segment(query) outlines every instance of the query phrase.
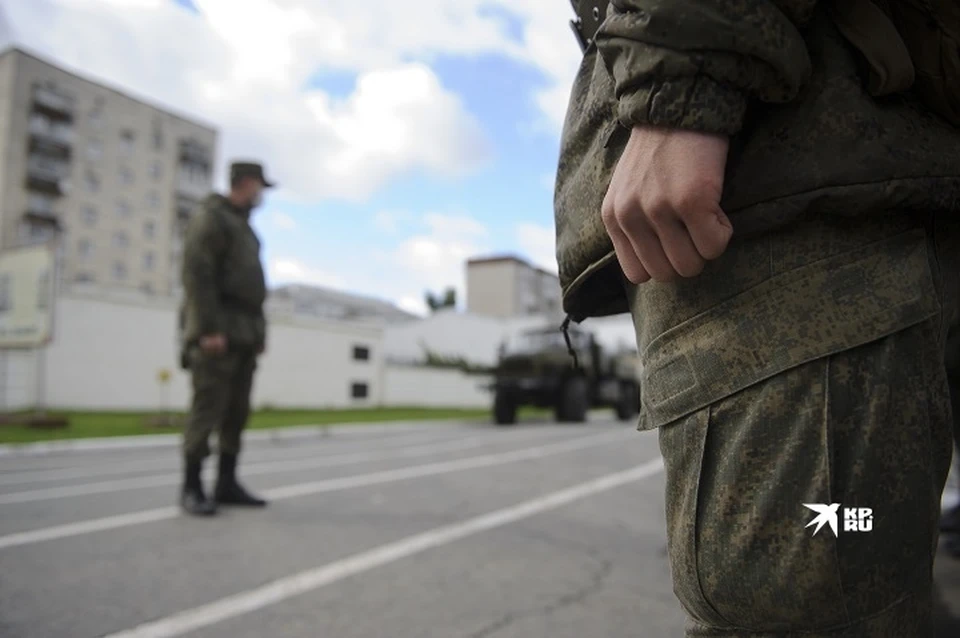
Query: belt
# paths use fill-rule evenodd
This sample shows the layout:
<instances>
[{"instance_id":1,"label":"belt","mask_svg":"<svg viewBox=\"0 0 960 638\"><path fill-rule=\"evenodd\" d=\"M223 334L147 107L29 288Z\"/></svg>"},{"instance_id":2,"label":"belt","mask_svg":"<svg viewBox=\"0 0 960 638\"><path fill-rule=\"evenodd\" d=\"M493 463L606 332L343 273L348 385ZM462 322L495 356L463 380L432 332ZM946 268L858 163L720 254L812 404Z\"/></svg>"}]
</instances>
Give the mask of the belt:
<instances>
[{"instance_id":1,"label":"belt","mask_svg":"<svg viewBox=\"0 0 960 638\"><path fill-rule=\"evenodd\" d=\"M605 18L609 0L570 0L577 17L570 22L571 26L582 52L585 53L594 43L595 35Z\"/></svg>"}]
</instances>

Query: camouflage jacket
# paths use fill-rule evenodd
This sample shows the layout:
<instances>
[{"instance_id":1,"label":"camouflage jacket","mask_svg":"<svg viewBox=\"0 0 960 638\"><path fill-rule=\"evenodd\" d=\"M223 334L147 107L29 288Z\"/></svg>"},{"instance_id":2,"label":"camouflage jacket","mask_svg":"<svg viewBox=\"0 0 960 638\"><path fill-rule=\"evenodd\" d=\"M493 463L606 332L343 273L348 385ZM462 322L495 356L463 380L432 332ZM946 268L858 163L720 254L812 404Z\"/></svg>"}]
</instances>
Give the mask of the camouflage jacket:
<instances>
[{"instance_id":1,"label":"camouflage jacket","mask_svg":"<svg viewBox=\"0 0 960 638\"><path fill-rule=\"evenodd\" d=\"M266 295L265 279L260 259L260 242L249 222L249 211L238 209L221 195L213 194L206 199L188 224L185 237L182 270L184 296L181 314L183 346L194 344L203 335L222 333L226 335L231 346L255 349L265 344L265 321L263 307Z\"/></svg>"},{"instance_id":2,"label":"camouflage jacket","mask_svg":"<svg viewBox=\"0 0 960 638\"><path fill-rule=\"evenodd\" d=\"M865 215L895 209L960 215L960 131L927 112L909 92L874 100L865 90L858 57L816 0L613 0L593 46L587 50L575 80L564 125L555 195L557 254L565 310L571 320L627 312L621 273L599 213L613 170L634 125L648 124L732 135L722 205L740 235L779 228L801 215Z\"/></svg>"}]
</instances>

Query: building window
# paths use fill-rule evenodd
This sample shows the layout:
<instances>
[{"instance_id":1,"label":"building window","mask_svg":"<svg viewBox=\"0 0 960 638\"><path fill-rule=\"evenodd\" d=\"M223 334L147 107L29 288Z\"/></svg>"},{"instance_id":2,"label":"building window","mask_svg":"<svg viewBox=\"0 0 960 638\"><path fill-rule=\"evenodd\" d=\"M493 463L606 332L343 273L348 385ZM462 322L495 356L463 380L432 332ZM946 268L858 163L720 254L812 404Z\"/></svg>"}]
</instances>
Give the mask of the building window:
<instances>
[{"instance_id":1,"label":"building window","mask_svg":"<svg viewBox=\"0 0 960 638\"><path fill-rule=\"evenodd\" d=\"M155 191L150 191L147 196L147 203L148 207L152 210L156 210L160 205L160 195Z\"/></svg>"},{"instance_id":2,"label":"building window","mask_svg":"<svg viewBox=\"0 0 960 638\"><path fill-rule=\"evenodd\" d=\"M129 167L125 166L120 166L118 173L120 183L124 185L131 185L134 180L134 176L133 172Z\"/></svg>"},{"instance_id":3,"label":"building window","mask_svg":"<svg viewBox=\"0 0 960 638\"><path fill-rule=\"evenodd\" d=\"M85 206L82 210L81 214L84 224L89 227L95 225L97 218L97 211L91 206Z\"/></svg>"},{"instance_id":4,"label":"building window","mask_svg":"<svg viewBox=\"0 0 960 638\"><path fill-rule=\"evenodd\" d=\"M359 361L368 361L370 358L370 351L369 347L365 346L353 346L353 359Z\"/></svg>"},{"instance_id":5,"label":"building window","mask_svg":"<svg viewBox=\"0 0 960 638\"><path fill-rule=\"evenodd\" d=\"M0 312L6 312L10 310L12 301L11 278L9 274L2 274L0 277Z\"/></svg>"},{"instance_id":6,"label":"building window","mask_svg":"<svg viewBox=\"0 0 960 638\"><path fill-rule=\"evenodd\" d=\"M128 157L133 155L134 151L135 133L131 130L127 129L120 132L120 154Z\"/></svg>"},{"instance_id":7,"label":"building window","mask_svg":"<svg viewBox=\"0 0 960 638\"><path fill-rule=\"evenodd\" d=\"M124 200L119 200L116 205L117 215L122 218L126 218L130 216L132 212L132 209L128 202Z\"/></svg>"},{"instance_id":8,"label":"building window","mask_svg":"<svg viewBox=\"0 0 960 638\"><path fill-rule=\"evenodd\" d=\"M126 265L122 262L115 262L113 266L113 275L115 280L121 281L125 280L127 276L127 269Z\"/></svg>"},{"instance_id":9,"label":"building window","mask_svg":"<svg viewBox=\"0 0 960 638\"><path fill-rule=\"evenodd\" d=\"M159 181L162 176L162 163L158 159L150 164L150 174L151 178L155 181Z\"/></svg>"},{"instance_id":10,"label":"building window","mask_svg":"<svg viewBox=\"0 0 960 638\"><path fill-rule=\"evenodd\" d=\"M119 248L125 248L128 246L129 240L126 233L123 231L119 231L114 234L113 239L113 243L114 247Z\"/></svg>"},{"instance_id":11,"label":"building window","mask_svg":"<svg viewBox=\"0 0 960 638\"><path fill-rule=\"evenodd\" d=\"M28 222L22 222L19 227L20 242L26 244L33 244L42 243L52 238L54 233L53 227L48 224L44 224Z\"/></svg>"},{"instance_id":12,"label":"building window","mask_svg":"<svg viewBox=\"0 0 960 638\"><path fill-rule=\"evenodd\" d=\"M151 239L155 237L156 226L155 222L151 221L146 221L144 224L144 236L149 239Z\"/></svg>"},{"instance_id":13,"label":"building window","mask_svg":"<svg viewBox=\"0 0 960 638\"><path fill-rule=\"evenodd\" d=\"M144 270L149 272L154 270L154 266L155 260L153 252L148 252L143 255L143 266Z\"/></svg>"},{"instance_id":14,"label":"building window","mask_svg":"<svg viewBox=\"0 0 960 638\"><path fill-rule=\"evenodd\" d=\"M89 113L88 118L88 122L91 128L96 129L101 129L103 125L103 115L101 107L97 106Z\"/></svg>"},{"instance_id":15,"label":"building window","mask_svg":"<svg viewBox=\"0 0 960 638\"><path fill-rule=\"evenodd\" d=\"M91 283L95 281L95 277L91 273L85 272L78 272L74 277L74 282L79 283Z\"/></svg>"},{"instance_id":16,"label":"building window","mask_svg":"<svg viewBox=\"0 0 960 638\"><path fill-rule=\"evenodd\" d=\"M28 208L30 212L46 214L49 215L53 213L54 201L52 197L36 193L31 193L28 197Z\"/></svg>"},{"instance_id":17,"label":"building window","mask_svg":"<svg viewBox=\"0 0 960 638\"><path fill-rule=\"evenodd\" d=\"M99 192L100 188L100 180L98 176L94 173L92 171L88 171L85 175L85 183L87 191L91 193L95 193Z\"/></svg>"},{"instance_id":18,"label":"building window","mask_svg":"<svg viewBox=\"0 0 960 638\"><path fill-rule=\"evenodd\" d=\"M154 288L152 284L148 282L141 283L140 290L148 295L154 295Z\"/></svg>"},{"instance_id":19,"label":"building window","mask_svg":"<svg viewBox=\"0 0 960 638\"><path fill-rule=\"evenodd\" d=\"M88 159L93 160L98 160L102 157L103 151L103 145L101 140L91 140L87 146L87 155Z\"/></svg>"},{"instance_id":20,"label":"building window","mask_svg":"<svg viewBox=\"0 0 960 638\"><path fill-rule=\"evenodd\" d=\"M368 384L365 382L355 382L351 384L351 397L355 399L363 399L368 397Z\"/></svg>"},{"instance_id":21,"label":"building window","mask_svg":"<svg viewBox=\"0 0 960 638\"><path fill-rule=\"evenodd\" d=\"M87 259L91 257L93 252L93 246L91 241L87 238L83 238L78 241L77 245L77 249L78 255L82 258Z\"/></svg>"}]
</instances>

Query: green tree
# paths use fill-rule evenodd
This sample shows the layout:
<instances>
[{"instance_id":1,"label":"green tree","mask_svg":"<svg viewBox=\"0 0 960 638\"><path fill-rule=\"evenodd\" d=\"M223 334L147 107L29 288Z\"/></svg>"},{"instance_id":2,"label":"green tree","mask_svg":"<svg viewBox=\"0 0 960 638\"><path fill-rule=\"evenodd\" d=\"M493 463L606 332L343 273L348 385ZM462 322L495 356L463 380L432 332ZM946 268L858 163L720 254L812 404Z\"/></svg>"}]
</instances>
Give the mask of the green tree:
<instances>
[{"instance_id":1,"label":"green tree","mask_svg":"<svg viewBox=\"0 0 960 638\"><path fill-rule=\"evenodd\" d=\"M454 287L449 287L440 295L435 295L428 290L425 294L425 299L428 307L433 311L445 308L456 308L456 291Z\"/></svg>"}]
</instances>

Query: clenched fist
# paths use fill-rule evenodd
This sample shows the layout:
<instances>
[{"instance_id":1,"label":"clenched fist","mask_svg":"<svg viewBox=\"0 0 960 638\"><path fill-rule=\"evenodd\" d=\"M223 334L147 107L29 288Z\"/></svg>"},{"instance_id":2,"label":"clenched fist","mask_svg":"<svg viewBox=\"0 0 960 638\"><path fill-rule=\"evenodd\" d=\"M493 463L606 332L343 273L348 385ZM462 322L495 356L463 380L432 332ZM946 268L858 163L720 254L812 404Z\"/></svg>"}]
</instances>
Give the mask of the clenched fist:
<instances>
[{"instance_id":1,"label":"clenched fist","mask_svg":"<svg viewBox=\"0 0 960 638\"><path fill-rule=\"evenodd\" d=\"M682 130L635 126L614 173L602 206L602 219L624 273L633 284L640 284L652 279L663 282L699 274L707 261L719 257L725 250L733 232L732 225L720 206L729 142L728 137Z\"/></svg>"}]
</instances>

